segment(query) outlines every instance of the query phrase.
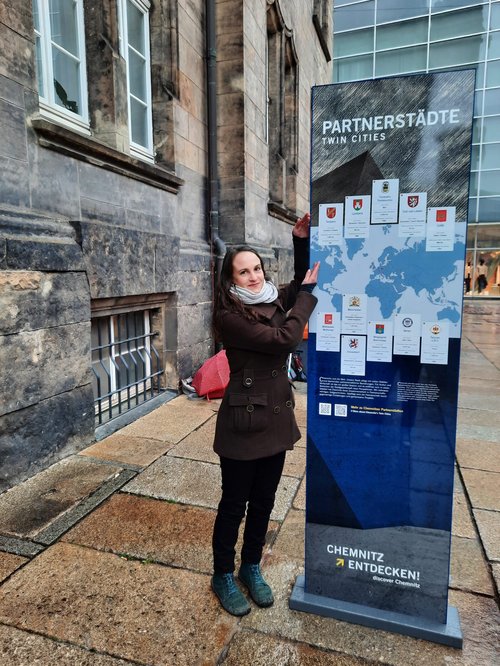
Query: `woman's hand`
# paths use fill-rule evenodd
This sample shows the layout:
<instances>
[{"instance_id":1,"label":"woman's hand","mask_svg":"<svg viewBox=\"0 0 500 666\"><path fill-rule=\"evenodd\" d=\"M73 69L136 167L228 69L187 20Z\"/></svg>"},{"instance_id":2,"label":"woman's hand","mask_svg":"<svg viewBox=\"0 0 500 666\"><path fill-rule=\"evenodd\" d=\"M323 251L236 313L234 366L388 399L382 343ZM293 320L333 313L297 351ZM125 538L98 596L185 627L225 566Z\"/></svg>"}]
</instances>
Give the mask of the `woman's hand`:
<instances>
[{"instance_id":1,"label":"woman's hand","mask_svg":"<svg viewBox=\"0 0 500 666\"><path fill-rule=\"evenodd\" d=\"M310 218L310 214L306 213L302 218L297 221L293 228L292 233L294 235L301 238L309 238Z\"/></svg>"},{"instance_id":2,"label":"woman's hand","mask_svg":"<svg viewBox=\"0 0 500 666\"><path fill-rule=\"evenodd\" d=\"M312 269L308 269L305 276L304 281L303 279L302 284L316 284L318 280L318 274L320 265L319 261L314 264Z\"/></svg>"}]
</instances>

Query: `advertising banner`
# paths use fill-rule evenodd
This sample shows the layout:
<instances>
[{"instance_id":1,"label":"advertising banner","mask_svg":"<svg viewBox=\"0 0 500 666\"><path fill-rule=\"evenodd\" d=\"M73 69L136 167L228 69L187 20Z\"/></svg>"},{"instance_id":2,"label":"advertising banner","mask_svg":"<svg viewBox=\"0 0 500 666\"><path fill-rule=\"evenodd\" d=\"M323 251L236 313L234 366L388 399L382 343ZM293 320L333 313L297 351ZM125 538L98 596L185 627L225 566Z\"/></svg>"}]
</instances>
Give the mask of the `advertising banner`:
<instances>
[{"instance_id":1,"label":"advertising banner","mask_svg":"<svg viewBox=\"0 0 500 666\"><path fill-rule=\"evenodd\" d=\"M348 619L352 610L354 620L459 646L461 639L459 628L449 629L448 591L462 302L474 85L473 70L408 76L315 87L312 100L311 229L311 261L322 261L316 294L319 300L309 324L308 371L308 415L305 578L297 582L290 607ZM431 628L421 634L398 624Z\"/></svg>"}]
</instances>

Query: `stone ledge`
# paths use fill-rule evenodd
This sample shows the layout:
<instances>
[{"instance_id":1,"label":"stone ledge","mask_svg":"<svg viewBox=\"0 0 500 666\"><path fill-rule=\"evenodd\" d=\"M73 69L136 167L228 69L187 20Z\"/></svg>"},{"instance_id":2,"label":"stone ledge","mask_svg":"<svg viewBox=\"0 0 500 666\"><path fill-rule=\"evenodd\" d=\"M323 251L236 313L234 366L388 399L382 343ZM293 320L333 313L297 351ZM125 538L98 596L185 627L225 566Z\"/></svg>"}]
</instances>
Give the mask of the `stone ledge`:
<instances>
[{"instance_id":1,"label":"stone ledge","mask_svg":"<svg viewBox=\"0 0 500 666\"><path fill-rule=\"evenodd\" d=\"M33 118L32 125L38 136L38 143L44 147L88 163L167 191L177 194L184 181L173 173L156 165L152 165L118 151L99 142L94 138L90 138L41 118Z\"/></svg>"},{"instance_id":2,"label":"stone ledge","mask_svg":"<svg viewBox=\"0 0 500 666\"><path fill-rule=\"evenodd\" d=\"M269 200L268 205L268 214L273 217L286 222L293 225L296 223L299 218L299 216L294 212L281 204Z\"/></svg>"},{"instance_id":3,"label":"stone ledge","mask_svg":"<svg viewBox=\"0 0 500 666\"><path fill-rule=\"evenodd\" d=\"M7 238L40 241L45 241L61 243L70 243L75 242L76 238L75 231L66 218L60 216L56 217L50 217L28 209L10 207L3 205L0 208L0 235Z\"/></svg>"}]
</instances>

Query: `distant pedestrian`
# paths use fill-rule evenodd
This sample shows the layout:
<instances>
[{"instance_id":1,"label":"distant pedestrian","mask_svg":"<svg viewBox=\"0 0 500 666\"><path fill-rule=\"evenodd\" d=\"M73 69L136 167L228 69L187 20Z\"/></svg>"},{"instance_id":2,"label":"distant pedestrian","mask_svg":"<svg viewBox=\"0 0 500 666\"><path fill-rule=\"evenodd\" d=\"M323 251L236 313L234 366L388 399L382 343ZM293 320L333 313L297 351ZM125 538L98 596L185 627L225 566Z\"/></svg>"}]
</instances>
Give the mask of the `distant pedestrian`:
<instances>
[{"instance_id":1,"label":"distant pedestrian","mask_svg":"<svg viewBox=\"0 0 500 666\"><path fill-rule=\"evenodd\" d=\"M465 293L469 293L471 288L472 272L472 268L471 263L472 262L468 261L465 267L464 276L464 289Z\"/></svg>"},{"instance_id":2,"label":"distant pedestrian","mask_svg":"<svg viewBox=\"0 0 500 666\"><path fill-rule=\"evenodd\" d=\"M487 288L487 267L485 264L484 259L480 259L479 264L476 269L476 281L479 294L480 293Z\"/></svg>"},{"instance_id":3,"label":"distant pedestrian","mask_svg":"<svg viewBox=\"0 0 500 666\"><path fill-rule=\"evenodd\" d=\"M246 615L251 607L234 579L236 545L240 525L246 512L246 518L238 579L243 582L257 606L268 607L274 602L272 590L262 576L260 564L268 526L284 464L286 450L290 450L300 437L293 410L294 402L286 366L287 357L302 339L304 327L318 300L311 293L317 281L319 262L309 271L309 231L310 217L307 213L293 228L295 278L289 285L278 290L266 276L262 261L256 250L245 245L228 251L224 259L214 308L214 329L225 348L230 368L230 380L218 413L214 445L214 450L220 457L222 480L222 494L214 527L213 538L214 574L212 578L212 588L225 610L236 616Z\"/></svg>"}]
</instances>

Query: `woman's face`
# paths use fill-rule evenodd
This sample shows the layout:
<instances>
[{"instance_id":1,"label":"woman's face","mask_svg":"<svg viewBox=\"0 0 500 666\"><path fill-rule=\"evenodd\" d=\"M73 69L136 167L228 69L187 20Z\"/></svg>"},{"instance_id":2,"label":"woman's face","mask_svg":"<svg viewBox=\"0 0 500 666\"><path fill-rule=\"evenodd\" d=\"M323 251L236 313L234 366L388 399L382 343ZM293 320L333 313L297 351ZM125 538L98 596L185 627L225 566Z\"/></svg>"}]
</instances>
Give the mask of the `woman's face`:
<instances>
[{"instance_id":1,"label":"woman's face","mask_svg":"<svg viewBox=\"0 0 500 666\"><path fill-rule=\"evenodd\" d=\"M256 293L260 292L264 284L265 279L264 274L260 260L253 252L247 251L242 251L234 256L232 265L233 269L232 278L235 285Z\"/></svg>"}]
</instances>

